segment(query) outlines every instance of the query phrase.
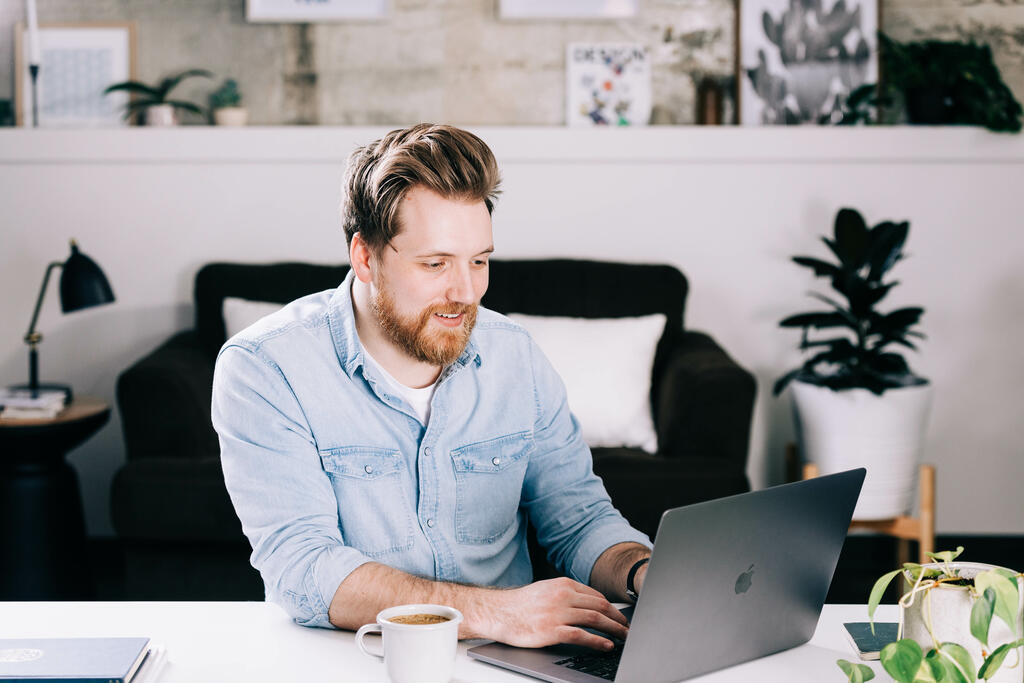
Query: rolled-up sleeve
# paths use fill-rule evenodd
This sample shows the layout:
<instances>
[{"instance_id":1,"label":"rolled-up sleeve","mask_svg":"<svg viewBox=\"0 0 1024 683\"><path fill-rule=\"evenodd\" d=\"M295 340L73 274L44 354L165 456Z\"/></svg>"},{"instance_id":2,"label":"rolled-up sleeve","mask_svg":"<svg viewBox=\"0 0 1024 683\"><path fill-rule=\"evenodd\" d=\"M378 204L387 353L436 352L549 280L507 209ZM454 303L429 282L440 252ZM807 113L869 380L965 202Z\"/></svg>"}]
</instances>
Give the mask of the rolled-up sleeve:
<instances>
[{"instance_id":1,"label":"rolled-up sleeve","mask_svg":"<svg viewBox=\"0 0 1024 683\"><path fill-rule=\"evenodd\" d=\"M268 599L281 605L299 625L332 628L328 616L329 605L340 583L356 568L371 560L361 552L344 544L339 525L338 503L330 481L322 466L318 450L300 405L279 367L255 349L229 344L222 349L215 368L212 405L212 421L219 438L225 483L242 527L253 548L251 562L263 578Z\"/></svg>"},{"instance_id":2,"label":"rolled-up sleeve","mask_svg":"<svg viewBox=\"0 0 1024 683\"><path fill-rule=\"evenodd\" d=\"M535 449L531 456L524 484L522 504L537 532L538 542L547 550L548 558L556 568L577 581L589 584L593 567L600 555L611 546L625 542L635 542L651 547L650 538L630 525L614 507L601 480L593 471L592 453L582 439L578 423L568 407L564 385L549 361L531 339L531 362L533 373L536 414L534 429Z\"/></svg>"}]
</instances>

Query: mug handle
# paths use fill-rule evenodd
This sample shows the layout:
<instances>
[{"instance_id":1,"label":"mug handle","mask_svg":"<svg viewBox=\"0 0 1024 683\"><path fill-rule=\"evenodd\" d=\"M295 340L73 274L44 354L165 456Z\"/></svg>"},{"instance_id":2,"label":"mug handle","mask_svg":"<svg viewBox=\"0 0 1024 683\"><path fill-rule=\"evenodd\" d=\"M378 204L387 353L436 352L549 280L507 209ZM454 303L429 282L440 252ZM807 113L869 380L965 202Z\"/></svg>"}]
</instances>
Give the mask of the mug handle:
<instances>
[{"instance_id":1,"label":"mug handle","mask_svg":"<svg viewBox=\"0 0 1024 683\"><path fill-rule=\"evenodd\" d=\"M378 623L362 625L358 630L355 637L357 646L365 654L376 658L383 664L384 658L382 654L378 654L369 650L364 643L364 636L370 633L382 633L382 628Z\"/></svg>"}]
</instances>

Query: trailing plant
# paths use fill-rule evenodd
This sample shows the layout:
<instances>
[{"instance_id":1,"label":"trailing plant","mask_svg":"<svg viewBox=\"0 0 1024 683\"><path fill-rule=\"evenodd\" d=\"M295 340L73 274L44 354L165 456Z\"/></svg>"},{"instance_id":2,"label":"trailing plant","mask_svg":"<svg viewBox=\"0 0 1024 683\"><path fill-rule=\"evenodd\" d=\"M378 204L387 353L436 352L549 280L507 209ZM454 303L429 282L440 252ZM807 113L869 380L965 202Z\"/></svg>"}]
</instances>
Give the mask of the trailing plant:
<instances>
[{"instance_id":1,"label":"trailing plant","mask_svg":"<svg viewBox=\"0 0 1024 683\"><path fill-rule=\"evenodd\" d=\"M128 92L134 96L125 106L124 119L129 119L134 115L150 107L163 104L171 105L175 108L203 115L203 109L194 103L182 100L175 100L169 99L170 93L177 85L187 78L192 77L201 77L212 78L213 74L207 70L199 69L192 69L165 78L157 85L153 86L137 81L127 81L111 85L105 89L104 94L115 92Z\"/></svg>"},{"instance_id":2,"label":"trailing plant","mask_svg":"<svg viewBox=\"0 0 1024 683\"><path fill-rule=\"evenodd\" d=\"M969 42L931 40L901 43L879 32L879 52L883 76L882 83L864 85L852 91L846 100L839 124L874 123L897 123L898 109L904 109L911 123L980 125L997 132L1016 132L1021 130L1022 107L1002 78L988 45Z\"/></svg>"},{"instance_id":3,"label":"trailing plant","mask_svg":"<svg viewBox=\"0 0 1024 683\"><path fill-rule=\"evenodd\" d=\"M228 78L217 89L210 94L209 99L210 109L213 110L221 108L233 107L237 107L241 105L241 94L234 79Z\"/></svg>"},{"instance_id":4,"label":"trailing plant","mask_svg":"<svg viewBox=\"0 0 1024 683\"><path fill-rule=\"evenodd\" d=\"M915 600L926 599L930 591L947 584L966 588L974 601L969 617L971 635L981 644L984 661L976 663L962 643L938 642L929 616L925 623L934 645L926 653L914 639L902 638L899 632L896 641L888 644L881 650L880 660L883 667L897 683L970 683L974 680L990 680L1004 663L1010 652L1014 652L1017 659L1013 666L1021 665L1019 648L1024 647L1024 639L1016 626L1019 603L1018 581L1024 574L996 567L980 573L972 578L961 577L952 563L965 549L961 546L957 550L928 554L939 566L926 566L906 562L902 568L889 572L878 579L871 590L868 605L868 614L874 631L874 614L888 586L897 575L905 575L913 585L899 600L900 606L906 608ZM838 659L837 664L851 683L860 683L874 678L874 673L868 666ZM1007 624L1014 639L988 651L989 629L994 616Z\"/></svg>"},{"instance_id":5,"label":"trailing plant","mask_svg":"<svg viewBox=\"0 0 1024 683\"><path fill-rule=\"evenodd\" d=\"M778 395L793 379L835 390L865 388L880 396L887 389L925 384L926 380L913 373L902 355L889 349L893 344L917 350L910 338L924 338L923 334L911 328L918 324L924 309L920 307L904 307L882 314L875 307L898 282L883 280L896 263L904 258L903 249L909 230L909 223L884 221L869 229L860 213L853 209L843 208L836 215L833 238L821 238L839 261L832 263L808 256L795 256L792 260L799 265L812 269L816 277L828 277L834 290L847 300L843 303L832 297L813 292L809 295L827 304L831 310L807 312L789 316L780 322L781 327L803 329L799 350L814 352L802 365L779 378L774 385L774 394ZM809 339L810 329L830 331L826 339Z\"/></svg>"}]
</instances>

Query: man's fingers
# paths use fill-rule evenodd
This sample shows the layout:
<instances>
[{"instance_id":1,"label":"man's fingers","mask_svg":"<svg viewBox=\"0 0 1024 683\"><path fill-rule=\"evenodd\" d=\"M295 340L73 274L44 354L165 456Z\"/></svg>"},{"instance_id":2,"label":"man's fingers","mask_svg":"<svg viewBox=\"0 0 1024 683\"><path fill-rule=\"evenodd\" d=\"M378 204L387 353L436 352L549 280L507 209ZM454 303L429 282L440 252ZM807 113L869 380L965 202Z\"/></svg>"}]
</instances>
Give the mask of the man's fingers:
<instances>
[{"instance_id":1,"label":"man's fingers","mask_svg":"<svg viewBox=\"0 0 1024 683\"><path fill-rule=\"evenodd\" d=\"M598 597L580 595L572 604L571 607L590 610L597 612L618 623L624 626L628 626L628 622L625 616L602 596Z\"/></svg>"},{"instance_id":2,"label":"man's fingers","mask_svg":"<svg viewBox=\"0 0 1024 683\"><path fill-rule=\"evenodd\" d=\"M607 639L588 632L578 627L565 626L559 628L557 632L559 642L584 646L595 650L608 651L614 648L614 643Z\"/></svg>"},{"instance_id":3,"label":"man's fingers","mask_svg":"<svg viewBox=\"0 0 1024 683\"><path fill-rule=\"evenodd\" d=\"M590 610L575 609L571 611L570 622L571 624L588 628L606 633L624 641L628 633L628 628L625 626L609 618L602 613Z\"/></svg>"}]
</instances>

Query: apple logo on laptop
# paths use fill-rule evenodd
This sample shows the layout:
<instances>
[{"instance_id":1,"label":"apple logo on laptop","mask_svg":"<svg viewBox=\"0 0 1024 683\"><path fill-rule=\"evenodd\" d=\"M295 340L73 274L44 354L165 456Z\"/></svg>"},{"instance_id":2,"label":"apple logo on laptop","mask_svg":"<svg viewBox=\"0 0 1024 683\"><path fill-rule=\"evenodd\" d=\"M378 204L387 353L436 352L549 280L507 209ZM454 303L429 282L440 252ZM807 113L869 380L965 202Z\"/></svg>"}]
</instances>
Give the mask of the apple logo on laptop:
<instances>
[{"instance_id":1,"label":"apple logo on laptop","mask_svg":"<svg viewBox=\"0 0 1024 683\"><path fill-rule=\"evenodd\" d=\"M747 571L740 574L735 583L735 592L737 595L745 593L749 590L752 584L752 578L754 571L754 564L751 564Z\"/></svg>"}]
</instances>

